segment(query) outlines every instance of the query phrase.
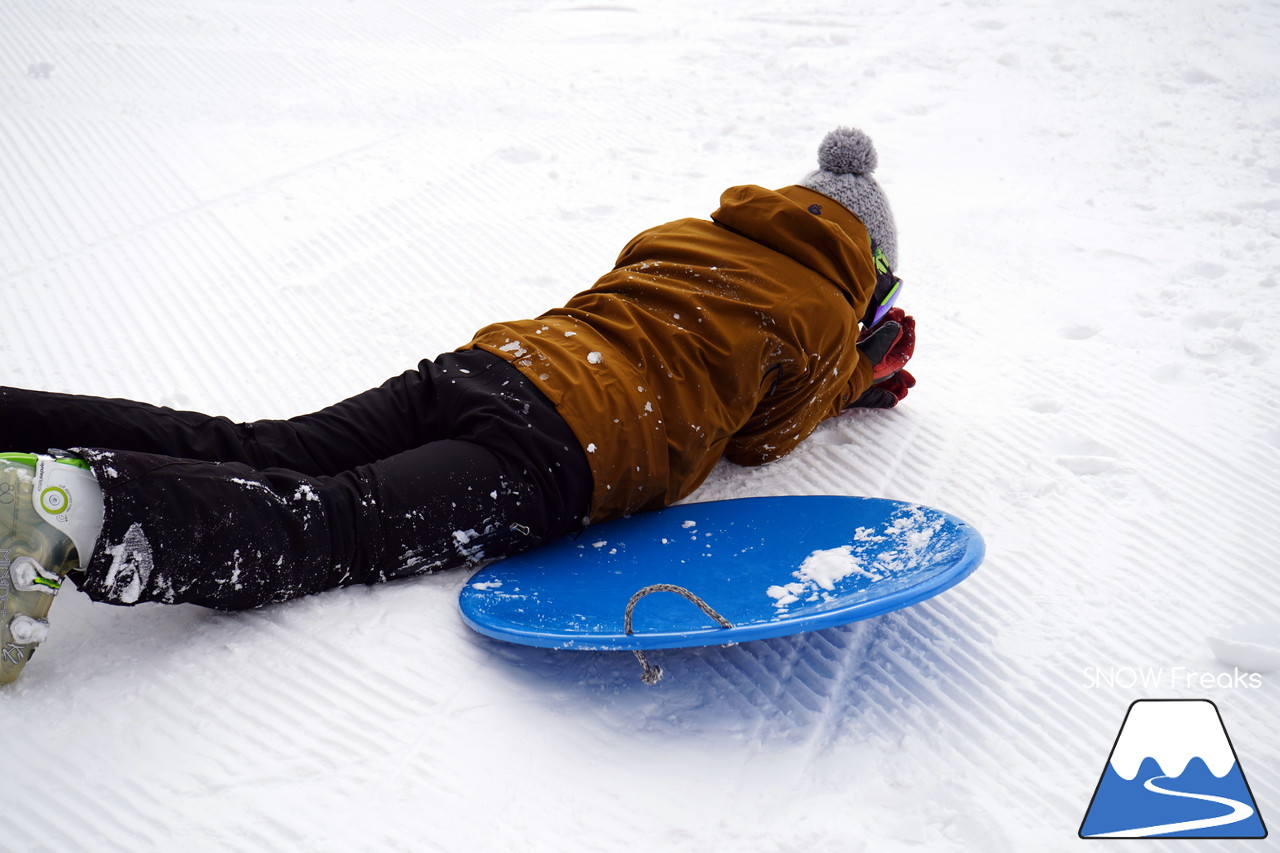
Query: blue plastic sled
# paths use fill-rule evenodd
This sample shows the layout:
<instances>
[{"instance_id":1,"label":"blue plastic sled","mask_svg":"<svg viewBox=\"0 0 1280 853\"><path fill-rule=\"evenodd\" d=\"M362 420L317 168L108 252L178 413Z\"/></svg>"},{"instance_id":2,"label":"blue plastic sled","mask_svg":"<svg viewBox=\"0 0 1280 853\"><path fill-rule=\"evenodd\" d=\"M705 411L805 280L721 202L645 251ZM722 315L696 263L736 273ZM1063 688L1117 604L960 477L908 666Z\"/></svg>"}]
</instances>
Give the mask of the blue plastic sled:
<instances>
[{"instance_id":1,"label":"blue plastic sled","mask_svg":"<svg viewBox=\"0 0 1280 853\"><path fill-rule=\"evenodd\" d=\"M849 623L909 606L950 588L973 572L984 556L984 541L972 526L938 509L890 500L842 496L788 496L726 500L681 505L589 527L579 534L493 564L474 575L461 592L460 605L465 622L482 634L523 645L588 650L638 650L725 644L774 637Z\"/></svg>"}]
</instances>

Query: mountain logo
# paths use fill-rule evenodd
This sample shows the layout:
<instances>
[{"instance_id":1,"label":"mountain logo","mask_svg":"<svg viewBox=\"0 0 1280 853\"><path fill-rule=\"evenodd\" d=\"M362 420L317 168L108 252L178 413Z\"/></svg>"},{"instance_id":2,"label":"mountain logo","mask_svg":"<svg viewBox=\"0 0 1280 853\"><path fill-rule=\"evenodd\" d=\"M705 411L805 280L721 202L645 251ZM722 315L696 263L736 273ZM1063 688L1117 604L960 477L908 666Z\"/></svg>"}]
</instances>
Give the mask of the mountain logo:
<instances>
[{"instance_id":1,"label":"mountain logo","mask_svg":"<svg viewBox=\"0 0 1280 853\"><path fill-rule=\"evenodd\" d=\"M1208 700L1137 700L1130 705L1079 831L1080 838L1265 838L1268 834L1215 703Z\"/></svg>"}]
</instances>

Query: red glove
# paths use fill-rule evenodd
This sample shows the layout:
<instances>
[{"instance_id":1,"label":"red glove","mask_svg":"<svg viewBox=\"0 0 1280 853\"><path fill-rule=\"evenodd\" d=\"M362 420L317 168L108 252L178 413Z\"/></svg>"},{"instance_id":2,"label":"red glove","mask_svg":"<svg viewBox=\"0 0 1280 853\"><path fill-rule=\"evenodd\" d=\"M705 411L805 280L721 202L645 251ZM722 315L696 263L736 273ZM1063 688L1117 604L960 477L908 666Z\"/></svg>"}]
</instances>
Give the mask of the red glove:
<instances>
[{"instance_id":1,"label":"red glove","mask_svg":"<svg viewBox=\"0 0 1280 853\"><path fill-rule=\"evenodd\" d=\"M909 389L915 385L915 379L904 367L913 355L915 343L915 320L900 308L895 307L889 310L881 322L861 335L857 343L858 349L873 366L873 384L849 408L892 408L907 395Z\"/></svg>"}]
</instances>

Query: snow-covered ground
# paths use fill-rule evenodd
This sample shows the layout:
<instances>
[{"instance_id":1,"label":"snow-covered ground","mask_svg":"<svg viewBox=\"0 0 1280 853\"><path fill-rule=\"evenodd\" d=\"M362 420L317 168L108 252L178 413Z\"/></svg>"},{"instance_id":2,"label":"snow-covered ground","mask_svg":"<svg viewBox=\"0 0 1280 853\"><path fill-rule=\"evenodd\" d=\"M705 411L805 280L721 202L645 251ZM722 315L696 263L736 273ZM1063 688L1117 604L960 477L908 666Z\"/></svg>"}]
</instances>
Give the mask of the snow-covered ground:
<instances>
[{"instance_id":1,"label":"snow-covered ground","mask_svg":"<svg viewBox=\"0 0 1280 853\"><path fill-rule=\"evenodd\" d=\"M692 499L775 494L862 493L932 503L977 524L989 555L976 575L933 601L874 620L787 639L656 654L668 678L647 688L630 654L552 652L502 645L469 632L457 614L458 573L341 592L233 616L188 607L111 609L70 591L54 603L52 636L19 682L0 691L3 850L1010 851L1070 849L1129 703L1138 698L1209 698L1217 703L1264 819L1280 823L1280 360L1280 81L1280 6L1255 0L964 2L445 0L16 0L0 5L0 271L6 330L0 340L4 384L147 400L247 419L309 412L462 343L483 323L534 314L592 283L634 232L672 218L710 213L725 186L792 184L813 167L820 137L839 123L865 128L880 147L880 178L898 214L906 305L920 321L916 388L903 408L830 421L788 459L755 471L723 465Z\"/></svg>"}]
</instances>

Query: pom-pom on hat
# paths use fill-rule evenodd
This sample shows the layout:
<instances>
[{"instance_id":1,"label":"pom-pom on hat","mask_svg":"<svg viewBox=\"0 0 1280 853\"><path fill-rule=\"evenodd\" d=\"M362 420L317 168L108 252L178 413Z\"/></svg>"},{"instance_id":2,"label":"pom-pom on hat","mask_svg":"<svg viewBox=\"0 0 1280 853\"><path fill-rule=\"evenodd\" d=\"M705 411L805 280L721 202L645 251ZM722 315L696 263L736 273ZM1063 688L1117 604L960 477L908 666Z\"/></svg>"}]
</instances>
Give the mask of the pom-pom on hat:
<instances>
[{"instance_id":1,"label":"pom-pom on hat","mask_svg":"<svg viewBox=\"0 0 1280 853\"><path fill-rule=\"evenodd\" d=\"M865 133L853 128L840 127L827 134L818 149L819 169L806 176L799 184L822 194L838 202L856 216L866 227L872 239L885 256L892 268L897 268L897 233L891 209L880 187L871 175L879 162L873 143Z\"/></svg>"}]
</instances>

